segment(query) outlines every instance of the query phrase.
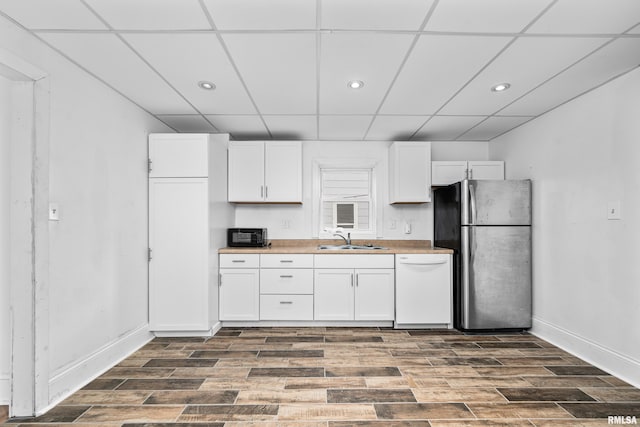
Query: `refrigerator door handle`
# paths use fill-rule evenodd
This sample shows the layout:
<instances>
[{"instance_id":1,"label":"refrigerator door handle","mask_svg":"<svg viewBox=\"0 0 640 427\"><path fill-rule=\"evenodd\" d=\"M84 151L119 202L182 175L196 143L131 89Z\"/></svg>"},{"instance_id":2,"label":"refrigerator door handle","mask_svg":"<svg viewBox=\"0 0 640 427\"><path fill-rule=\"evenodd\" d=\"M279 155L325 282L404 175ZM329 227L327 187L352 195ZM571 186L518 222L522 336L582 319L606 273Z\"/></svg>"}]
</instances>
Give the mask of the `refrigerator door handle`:
<instances>
[{"instance_id":1,"label":"refrigerator door handle","mask_svg":"<svg viewBox=\"0 0 640 427\"><path fill-rule=\"evenodd\" d=\"M475 225L476 221L477 212L476 211L476 199L475 188L473 184L469 183L469 187L470 207L470 216L469 225Z\"/></svg>"},{"instance_id":2,"label":"refrigerator door handle","mask_svg":"<svg viewBox=\"0 0 640 427\"><path fill-rule=\"evenodd\" d=\"M470 316L470 276L470 263L472 258L471 241L472 239L470 235L473 227L462 227L461 234L461 272L460 285L461 287L460 298L460 326L467 329Z\"/></svg>"}]
</instances>

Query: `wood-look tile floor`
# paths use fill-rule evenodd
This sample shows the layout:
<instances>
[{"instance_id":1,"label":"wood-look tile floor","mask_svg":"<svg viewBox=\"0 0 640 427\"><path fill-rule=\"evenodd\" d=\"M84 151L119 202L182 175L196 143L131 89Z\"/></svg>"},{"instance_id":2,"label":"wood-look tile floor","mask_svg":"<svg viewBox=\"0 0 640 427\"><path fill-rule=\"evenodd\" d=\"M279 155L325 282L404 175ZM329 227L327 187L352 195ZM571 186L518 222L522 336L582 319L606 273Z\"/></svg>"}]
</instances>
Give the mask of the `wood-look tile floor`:
<instances>
[{"instance_id":1,"label":"wood-look tile floor","mask_svg":"<svg viewBox=\"0 0 640 427\"><path fill-rule=\"evenodd\" d=\"M634 416L640 420L640 390L529 334L467 335L454 331L406 331L376 328L224 328L212 338L157 338L44 415L33 419L9 420L10 425L66 424L94 426L163 427L179 422L184 427L283 426L288 427L409 426L524 426L533 427L609 425L607 416Z\"/></svg>"}]
</instances>

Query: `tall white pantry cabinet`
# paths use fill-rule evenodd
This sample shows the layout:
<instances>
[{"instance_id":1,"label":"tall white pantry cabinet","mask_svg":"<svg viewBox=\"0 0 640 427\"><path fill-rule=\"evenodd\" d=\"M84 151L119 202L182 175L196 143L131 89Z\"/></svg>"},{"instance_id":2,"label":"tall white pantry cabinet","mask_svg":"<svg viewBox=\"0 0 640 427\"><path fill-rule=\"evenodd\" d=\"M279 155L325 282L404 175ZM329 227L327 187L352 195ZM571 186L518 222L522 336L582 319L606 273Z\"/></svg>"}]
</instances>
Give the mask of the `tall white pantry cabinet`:
<instances>
[{"instance_id":1,"label":"tall white pantry cabinet","mask_svg":"<svg viewBox=\"0 0 640 427\"><path fill-rule=\"evenodd\" d=\"M225 231L232 223L233 215L226 201L226 153L228 142L228 134L150 134L149 140L149 329L157 335L209 335L218 322L217 276L212 276L210 272L218 269L216 248L225 245Z\"/></svg>"}]
</instances>

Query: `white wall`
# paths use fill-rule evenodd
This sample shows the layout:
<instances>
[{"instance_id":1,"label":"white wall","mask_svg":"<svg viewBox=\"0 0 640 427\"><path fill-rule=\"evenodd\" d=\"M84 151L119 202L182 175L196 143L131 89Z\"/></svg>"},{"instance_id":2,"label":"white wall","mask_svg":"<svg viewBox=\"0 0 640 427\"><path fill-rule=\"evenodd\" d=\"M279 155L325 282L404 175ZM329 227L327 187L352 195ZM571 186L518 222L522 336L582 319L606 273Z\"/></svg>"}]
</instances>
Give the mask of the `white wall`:
<instances>
[{"instance_id":1,"label":"white wall","mask_svg":"<svg viewBox=\"0 0 640 427\"><path fill-rule=\"evenodd\" d=\"M489 147L491 158L506 160L507 178L533 178L534 332L639 386L640 379L640 248L637 243L640 232L640 125L640 70L636 70L497 139ZM608 201L621 201L623 220L607 220Z\"/></svg>"},{"instance_id":2,"label":"white wall","mask_svg":"<svg viewBox=\"0 0 640 427\"><path fill-rule=\"evenodd\" d=\"M313 237L312 181L313 163L314 159L372 159L378 162L381 172L377 185L381 189L383 212L382 230L377 232L380 238L389 239L422 239L433 240L433 217L431 204L401 205L388 205L388 148L392 142L384 141L341 142L333 141L304 141L303 146L303 205L297 205L236 205L235 227L268 227L270 239L296 239ZM432 142L432 160L488 160L488 142ZM406 221L412 225L412 234L404 234L403 226ZM283 227L283 221L289 222L288 228ZM391 228L394 221L396 228Z\"/></svg>"},{"instance_id":3,"label":"white wall","mask_svg":"<svg viewBox=\"0 0 640 427\"><path fill-rule=\"evenodd\" d=\"M147 181L146 166L148 133L170 131L165 126L55 53L36 39L4 19L0 19L0 48L7 50L49 74L50 83L49 200L58 203L60 208L60 222L49 222L49 342L50 402L57 400L121 357L148 337L145 330L147 323Z\"/></svg>"},{"instance_id":4,"label":"white wall","mask_svg":"<svg viewBox=\"0 0 640 427\"><path fill-rule=\"evenodd\" d=\"M11 124L11 82L0 75L0 205L3 209L0 209L0 405L9 403L9 379L10 359L9 348L10 340L9 307L10 254L9 249L10 235L9 212L7 208L10 204L10 146Z\"/></svg>"}]
</instances>

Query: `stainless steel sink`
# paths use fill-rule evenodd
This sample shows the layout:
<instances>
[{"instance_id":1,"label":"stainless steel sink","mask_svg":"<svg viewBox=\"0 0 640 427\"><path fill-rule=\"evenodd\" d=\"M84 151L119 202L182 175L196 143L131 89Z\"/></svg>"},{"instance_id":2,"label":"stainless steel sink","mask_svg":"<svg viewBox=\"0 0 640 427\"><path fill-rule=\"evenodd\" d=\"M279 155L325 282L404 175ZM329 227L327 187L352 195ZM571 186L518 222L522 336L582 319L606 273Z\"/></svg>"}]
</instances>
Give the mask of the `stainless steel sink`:
<instances>
[{"instance_id":1,"label":"stainless steel sink","mask_svg":"<svg viewBox=\"0 0 640 427\"><path fill-rule=\"evenodd\" d=\"M373 250L388 249L380 246L364 245L318 245L318 249L323 250Z\"/></svg>"}]
</instances>

